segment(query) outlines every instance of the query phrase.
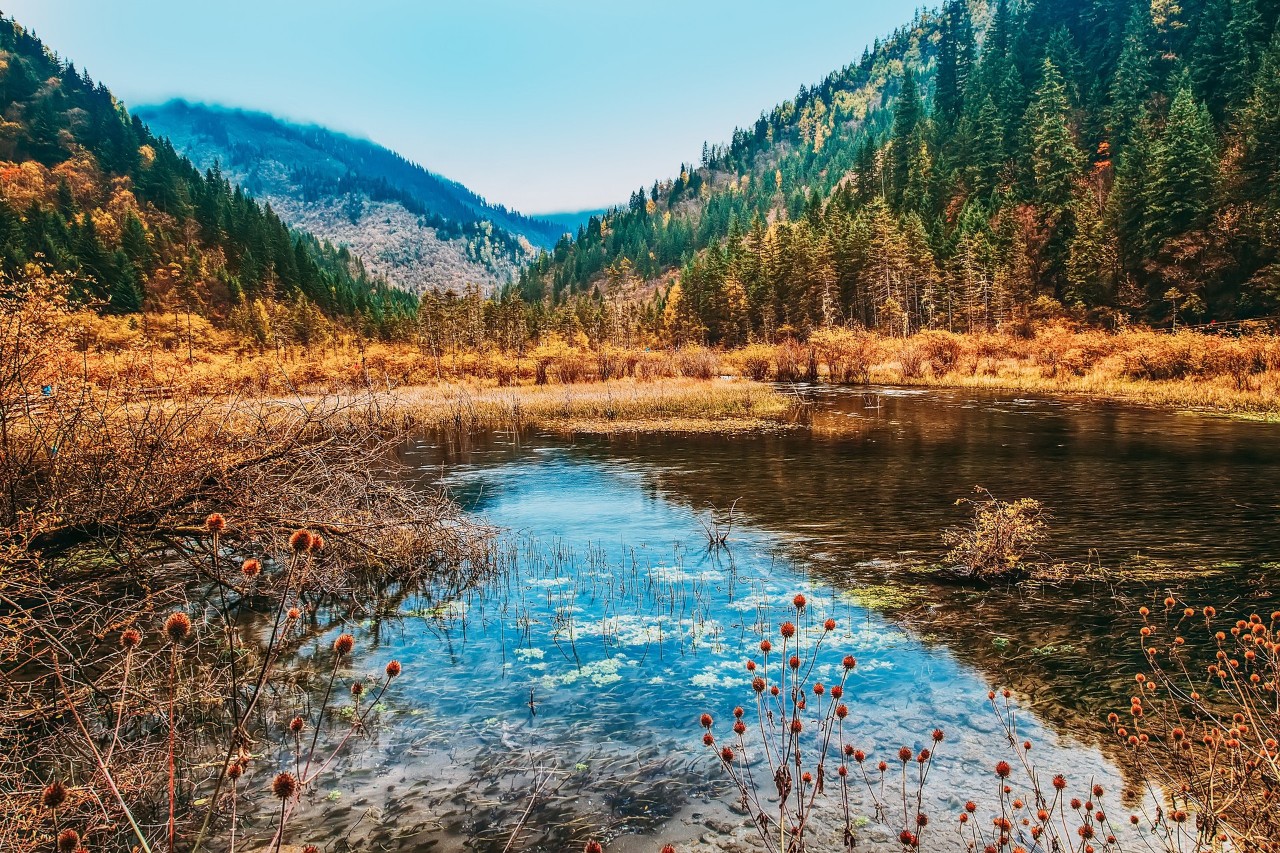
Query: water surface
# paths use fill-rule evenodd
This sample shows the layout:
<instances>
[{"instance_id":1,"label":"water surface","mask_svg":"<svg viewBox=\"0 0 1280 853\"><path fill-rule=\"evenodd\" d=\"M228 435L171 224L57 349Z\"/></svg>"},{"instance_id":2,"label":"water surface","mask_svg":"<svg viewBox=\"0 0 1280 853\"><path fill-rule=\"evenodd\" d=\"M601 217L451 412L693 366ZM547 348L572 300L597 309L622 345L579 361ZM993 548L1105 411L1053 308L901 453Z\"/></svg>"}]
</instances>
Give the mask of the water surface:
<instances>
[{"instance_id":1,"label":"water surface","mask_svg":"<svg viewBox=\"0 0 1280 853\"><path fill-rule=\"evenodd\" d=\"M520 849L563 849L567 839L595 834L654 850L654 839L695 837L705 816L723 821L724 787L695 722L704 709L722 720L751 697L744 662L784 619L797 617L789 602L800 591L810 600L800 626L812 644L830 615L839 625L824 641L820 678L834 679L844 653L860 660L846 696L859 747L888 759L902 744L919 750L935 725L948 732L931 785L939 815L955 810L1008 745L987 704L987 690L1011 683L1029 706L1018 733L1034 741L1041 767L1120 786L1122 774L1098 722L1117 685L1131 678L1130 616L1117 606L1112 586L983 591L934 585L918 569L943 555L939 531L966 518L955 502L979 483L1000 497L1038 497L1054 511L1052 557L1125 569L1134 577L1119 591L1135 600L1170 588L1189 597L1238 595L1253 603L1268 600L1276 566L1271 544L1280 507L1280 427L1093 404L1024 399L978 392L816 391L808 427L741 436L624 436L569 439L540 435L427 436L405 450L404 460L474 513L504 528L498 577L456 602L412 595L397 618L362 627L379 647L362 662L371 670L394 656L407 667L389 702L381 743L331 791L333 807L353 817L371 806L376 813L357 833L410 850L429 845L501 850L534 789L543 791ZM736 501L728 549L708 549L703 524Z\"/></svg>"}]
</instances>

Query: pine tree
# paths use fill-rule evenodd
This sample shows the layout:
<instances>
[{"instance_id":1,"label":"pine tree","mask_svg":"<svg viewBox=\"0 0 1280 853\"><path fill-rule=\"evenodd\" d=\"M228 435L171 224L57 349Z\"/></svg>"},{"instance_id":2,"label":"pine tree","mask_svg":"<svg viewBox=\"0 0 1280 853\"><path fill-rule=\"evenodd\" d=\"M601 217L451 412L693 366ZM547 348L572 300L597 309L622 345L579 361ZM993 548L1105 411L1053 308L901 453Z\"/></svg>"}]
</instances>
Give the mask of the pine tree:
<instances>
[{"instance_id":1,"label":"pine tree","mask_svg":"<svg viewBox=\"0 0 1280 853\"><path fill-rule=\"evenodd\" d=\"M1148 98L1152 77L1151 49L1152 31L1149 6L1144 3L1136 3L1126 27L1122 49L1111 88L1110 119L1113 149L1120 154L1132 137L1137 120L1142 114Z\"/></svg>"},{"instance_id":2,"label":"pine tree","mask_svg":"<svg viewBox=\"0 0 1280 853\"><path fill-rule=\"evenodd\" d=\"M1084 163L1084 158L1076 143L1070 123L1070 111L1065 81L1047 56L1042 67L1043 79L1028 114L1031 131L1031 161L1036 183L1035 195L1051 215L1060 213L1070 201L1074 182Z\"/></svg>"},{"instance_id":3,"label":"pine tree","mask_svg":"<svg viewBox=\"0 0 1280 853\"><path fill-rule=\"evenodd\" d=\"M895 103L891 145L892 157L891 180L891 199L896 206L901 204L909 180L911 159L913 155L911 142L921 118L922 112L915 76L911 69L905 69L902 84Z\"/></svg>"},{"instance_id":4,"label":"pine tree","mask_svg":"<svg viewBox=\"0 0 1280 853\"><path fill-rule=\"evenodd\" d=\"M1232 0L1230 21L1225 32L1221 93L1224 114L1235 115L1244 108L1251 90L1258 63L1258 56L1266 38L1266 31L1255 0Z\"/></svg>"},{"instance_id":5,"label":"pine tree","mask_svg":"<svg viewBox=\"0 0 1280 853\"><path fill-rule=\"evenodd\" d=\"M948 0L943 9L943 23L938 51L934 103L934 119L944 133L954 126L964 111L964 100L976 52L976 45L972 21L967 3L963 0Z\"/></svg>"},{"instance_id":6,"label":"pine tree","mask_svg":"<svg viewBox=\"0 0 1280 853\"><path fill-rule=\"evenodd\" d=\"M1244 147L1241 167L1247 197L1268 202L1273 210L1280 209L1280 29L1278 29L1260 63L1251 95L1242 117L1241 128Z\"/></svg>"},{"instance_id":7,"label":"pine tree","mask_svg":"<svg viewBox=\"0 0 1280 853\"><path fill-rule=\"evenodd\" d=\"M1154 249L1167 239L1207 225L1210 204L1217 179L1218 164L1212 122L1205 106L1196 100L1189 85L1184 81L1170 107L1164 130L1153 151L1151 184L1147 200L1147 242Z\"/></svg>"}]
</instances>

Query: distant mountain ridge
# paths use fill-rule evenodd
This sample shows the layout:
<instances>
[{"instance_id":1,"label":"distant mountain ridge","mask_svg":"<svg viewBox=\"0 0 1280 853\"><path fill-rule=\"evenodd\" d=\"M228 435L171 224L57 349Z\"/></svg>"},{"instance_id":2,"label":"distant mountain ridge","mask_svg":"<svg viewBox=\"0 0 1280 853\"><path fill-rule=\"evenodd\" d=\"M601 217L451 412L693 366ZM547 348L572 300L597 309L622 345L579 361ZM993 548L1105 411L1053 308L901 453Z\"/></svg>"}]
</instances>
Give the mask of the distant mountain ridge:
<instances>
[{"instance_id":1,"label":"distant mountain ridge","mask_svg":"<svg viewBox=\"0 0 1280 853\"><path fill-rule=\"evenodd\" d=\"M215 169L267 203L290 224L347 247L364 260L370 271L415 294L433 288L458 290L470 283L490 291L509 281L540 249L553 246L567 229L563 225L532 218L489 203L463 185L440 176L375 143L316 126L294 124L263 113L175 100L160 105L139 107L134 112L203 170Z\"/></svg>"}]
</instances>

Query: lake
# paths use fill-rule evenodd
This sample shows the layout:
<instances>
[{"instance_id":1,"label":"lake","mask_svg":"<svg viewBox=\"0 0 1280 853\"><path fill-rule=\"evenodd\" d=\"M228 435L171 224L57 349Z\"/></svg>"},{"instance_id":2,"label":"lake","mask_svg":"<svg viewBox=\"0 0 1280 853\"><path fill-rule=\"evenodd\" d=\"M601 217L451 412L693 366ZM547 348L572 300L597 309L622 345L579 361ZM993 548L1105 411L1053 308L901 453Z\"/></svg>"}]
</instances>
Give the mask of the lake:
<instances>
[{"instance_id":1,"label":"lake","mask_svg":"<svg viewBox=\"0 0 1280 853\"><path fill-rule=\"evenodd\" d=\"M1280 559L1272 545L1280 512L1280 427L1097 403L1018 398L1006 392L809 388L804 424L764 434L577 437L538 435L425 436L403 450L403 461L478 517L500 527L495 577L454 601L423 590L405 597L398 615L358 625L359 669L374 672L395 657L406 670L388 697L381 730L317 796L330 840L373 841L389 849L502 850L528 808L527 825L512 849L577 850L588 835L611 840L610 850L656 850L668 839L694 850L700 835L743 829L718 761L702 743L698 714L711 712L725 736L732 707L754 702L745 662L784 620L796 621L808 649L822 637L814 676L832 682L846 653L859 661L846 687L848 737L875 759L928 746L935 726L947 733L929 776L929 810L948 827L967 799L981 799L995 761L1010 756L1005 730L992 714L987 691L1010 685L1020 708L1017 737L1033 741L1037 766L1081 782L1101 781L1131 808L1141 795L1125 788L1123 758L1101 720L1113 704L1123 704L1135 669L1133 608L1171 590L1190 603L1270 607ZM990 590L935 583L926 570L945 554L941 531L965 522L975 484L1002 498L1037 497L1053 514L1048 552L1054 561L1109 569L1109 581ZM725 548L709 548L705 529L735 506ZM886 836L873 823L859 831L872 846ZM856 815L875 817L865 796L852 805ZM809 602L799 615L790 602L798 592Z\"/></svg>"}]
</instances>

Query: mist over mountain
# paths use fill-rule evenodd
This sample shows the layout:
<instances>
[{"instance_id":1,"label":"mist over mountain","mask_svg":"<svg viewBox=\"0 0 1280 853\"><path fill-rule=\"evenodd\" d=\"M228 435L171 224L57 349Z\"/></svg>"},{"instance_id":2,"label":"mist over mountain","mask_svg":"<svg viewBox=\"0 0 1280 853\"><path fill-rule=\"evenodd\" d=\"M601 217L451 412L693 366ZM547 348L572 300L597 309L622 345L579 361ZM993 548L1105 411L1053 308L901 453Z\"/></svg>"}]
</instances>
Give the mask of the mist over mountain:
<instances>
[{"instance_id":1,"label":"mist over mountain","mask_svg":"<svg viewBox=\"0 0 1280 853\"><path fill-rule=\"evenodd\" d=\"M140 107L135 113L203 170L215 169L267 203L291 225L350 248L373 272L416 294L430 288L461 289L472 282L488 292L509 281L540 249L552 246L568 228L560 224L528 217L487 202L462 185L435 174L378 145L319 127L293 124L265 114L174 100L162 105Z\"/></svg>"}]
</instances>

